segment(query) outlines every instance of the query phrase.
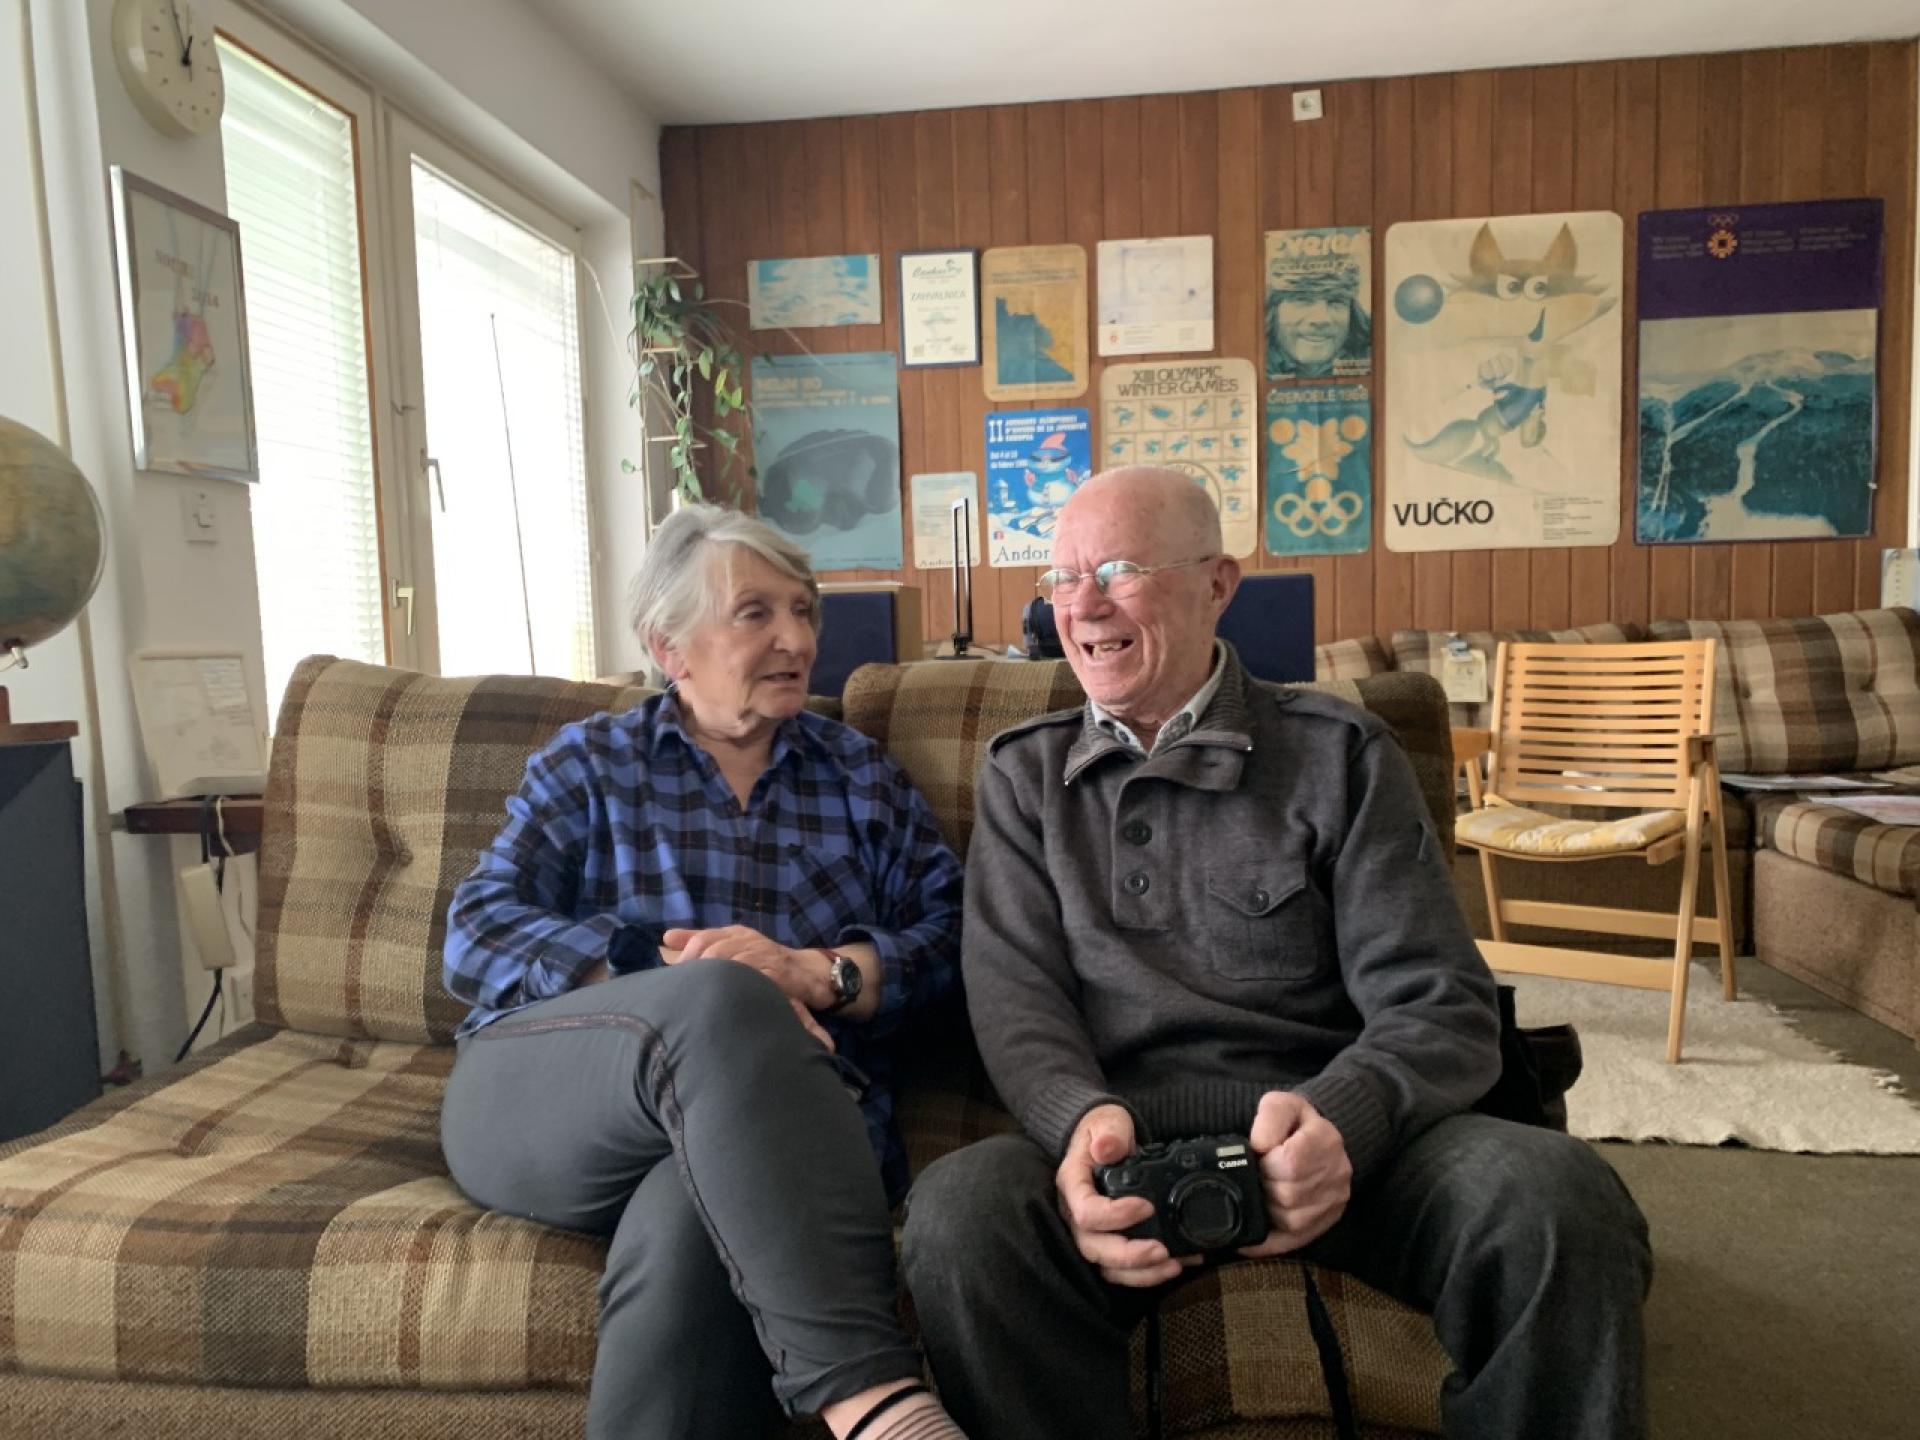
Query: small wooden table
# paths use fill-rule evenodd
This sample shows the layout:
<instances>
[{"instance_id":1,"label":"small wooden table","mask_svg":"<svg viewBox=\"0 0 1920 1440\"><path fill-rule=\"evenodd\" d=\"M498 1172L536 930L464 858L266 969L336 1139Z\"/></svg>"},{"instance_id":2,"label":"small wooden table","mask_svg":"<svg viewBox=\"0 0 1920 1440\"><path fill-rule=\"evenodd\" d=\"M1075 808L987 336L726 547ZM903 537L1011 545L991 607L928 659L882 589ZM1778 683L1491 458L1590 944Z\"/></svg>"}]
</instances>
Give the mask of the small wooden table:
<instances>
[{"instance_id":1,"label":"small wooden table","mask_svg":"<svg viewBox=\"0 0 1920 1440\"><path fill-rule=\"evenodd\" d=\"M202 833L205 803L197 798L140 802L126 806L121 814L126 832L132 834L198 836ZM259 849L264 813L263 797L257 795L225 796L221 802L221 819L228 844L235 854L251 853Z\"/></svg>"}]
</instances>

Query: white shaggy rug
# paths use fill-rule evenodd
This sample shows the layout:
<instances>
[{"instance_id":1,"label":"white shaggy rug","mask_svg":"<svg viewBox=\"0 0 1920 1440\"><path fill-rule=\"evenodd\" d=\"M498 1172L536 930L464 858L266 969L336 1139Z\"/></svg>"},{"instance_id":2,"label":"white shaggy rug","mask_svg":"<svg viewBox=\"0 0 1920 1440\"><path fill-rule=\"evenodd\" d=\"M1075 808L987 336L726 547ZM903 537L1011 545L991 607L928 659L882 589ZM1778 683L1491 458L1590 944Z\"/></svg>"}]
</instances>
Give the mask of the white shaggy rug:
<instances>
[{"instance_id":1,"label":"white shaggy rug","mask_svg":"<svg viewBox=\"0 0 1920 1440\"><path fill-rule=\"evenodd\" d=\"M1579 1031L1584 1057L1583 1075L1568 1095L1570 1130L1584 1139L1660 1140L1704 1146L1735 1140L1753 1148L1808 1153L1920 1154L1920 1105L1900 1095L1891 1076L1841 1060L1797 1031L1765 1001L1747 996L1730 1003L1721 999L1717 974L1696 965L1690 987L1681 1064L1664 1063L1669 997L1667 993L1526 975L1499 974L1500 981L1515 985L1517 1016L1522 1027L1571 1021Z\"/></svg>"}]
</instances>

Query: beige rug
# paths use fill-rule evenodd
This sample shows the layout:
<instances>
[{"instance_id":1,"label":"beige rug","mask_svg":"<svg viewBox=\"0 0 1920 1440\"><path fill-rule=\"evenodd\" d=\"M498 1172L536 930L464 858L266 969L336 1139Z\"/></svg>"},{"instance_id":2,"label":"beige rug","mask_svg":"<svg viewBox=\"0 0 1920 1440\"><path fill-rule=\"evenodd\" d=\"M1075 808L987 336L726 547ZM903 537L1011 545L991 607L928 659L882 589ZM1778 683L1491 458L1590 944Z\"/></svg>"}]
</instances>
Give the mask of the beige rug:
<instances>
[{"instance_id":1,"label":"beige rug","mask_svg":"<svg viewBox=\"0 0 1920 1440\"><path fill-rule=\"evenodd\" d=\"M1518 1019L1523 1026L1571 1021L1579 1029L1584 1055L1584 1073L1568 1097L1571 1133L1587 1139L1659 1140L1705 1146L1737 1141L1754 1148L1809 1153L1920 1154L1920 1105L1900 1095L1890 1076L1843 1061L1796 1030L1761 999L1721 1000L1716 976L1697 966L1690 988L1682 1064L1669 1067L1664 1060L1669 996L1661 992L1505 973L1498 978L1516 987Z\"/></svg>"}]
</instances>

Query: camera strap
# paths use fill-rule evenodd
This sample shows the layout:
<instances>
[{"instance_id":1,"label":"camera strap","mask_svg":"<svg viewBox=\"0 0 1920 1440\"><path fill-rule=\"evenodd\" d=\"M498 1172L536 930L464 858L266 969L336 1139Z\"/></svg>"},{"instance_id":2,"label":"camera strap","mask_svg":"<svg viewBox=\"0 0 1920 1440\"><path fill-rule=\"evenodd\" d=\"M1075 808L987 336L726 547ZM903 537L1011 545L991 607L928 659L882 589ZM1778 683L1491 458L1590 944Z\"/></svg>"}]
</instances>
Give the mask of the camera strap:
<instances>
[{"instance_id":1,"label":"camera strap","mask_svg":"<svg viewBox=\"0 0 1920 1440\"><path fill-rule=\"evenodd\" d=\"M1333 1422L1339 1440L1358 1440L1346 1370L1337 1332L1314 1278L1311 1264L1301 1261L1300 1266L1309 1327L1319 1358Z\"/></svg>"}]
</instances>

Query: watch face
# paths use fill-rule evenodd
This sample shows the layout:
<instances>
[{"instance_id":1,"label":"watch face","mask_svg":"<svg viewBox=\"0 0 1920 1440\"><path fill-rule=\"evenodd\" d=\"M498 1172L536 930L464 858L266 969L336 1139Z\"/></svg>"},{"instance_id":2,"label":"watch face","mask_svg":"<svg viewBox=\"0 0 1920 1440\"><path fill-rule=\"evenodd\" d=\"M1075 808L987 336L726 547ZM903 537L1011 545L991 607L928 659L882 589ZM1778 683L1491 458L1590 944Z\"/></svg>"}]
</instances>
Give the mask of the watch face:
<instances>
[{"instance_id":1,"label":"watch face","mask_svg":"<svg viewBox=\"0 0 1920 1440\"><path fill-rule=\"evenodd\" d=\"M838 999L843 1003L856 999L861 990L863 977L856 963L846 956L835 955L830 974L830 982Z\"/></svg>"}]
</instances>

